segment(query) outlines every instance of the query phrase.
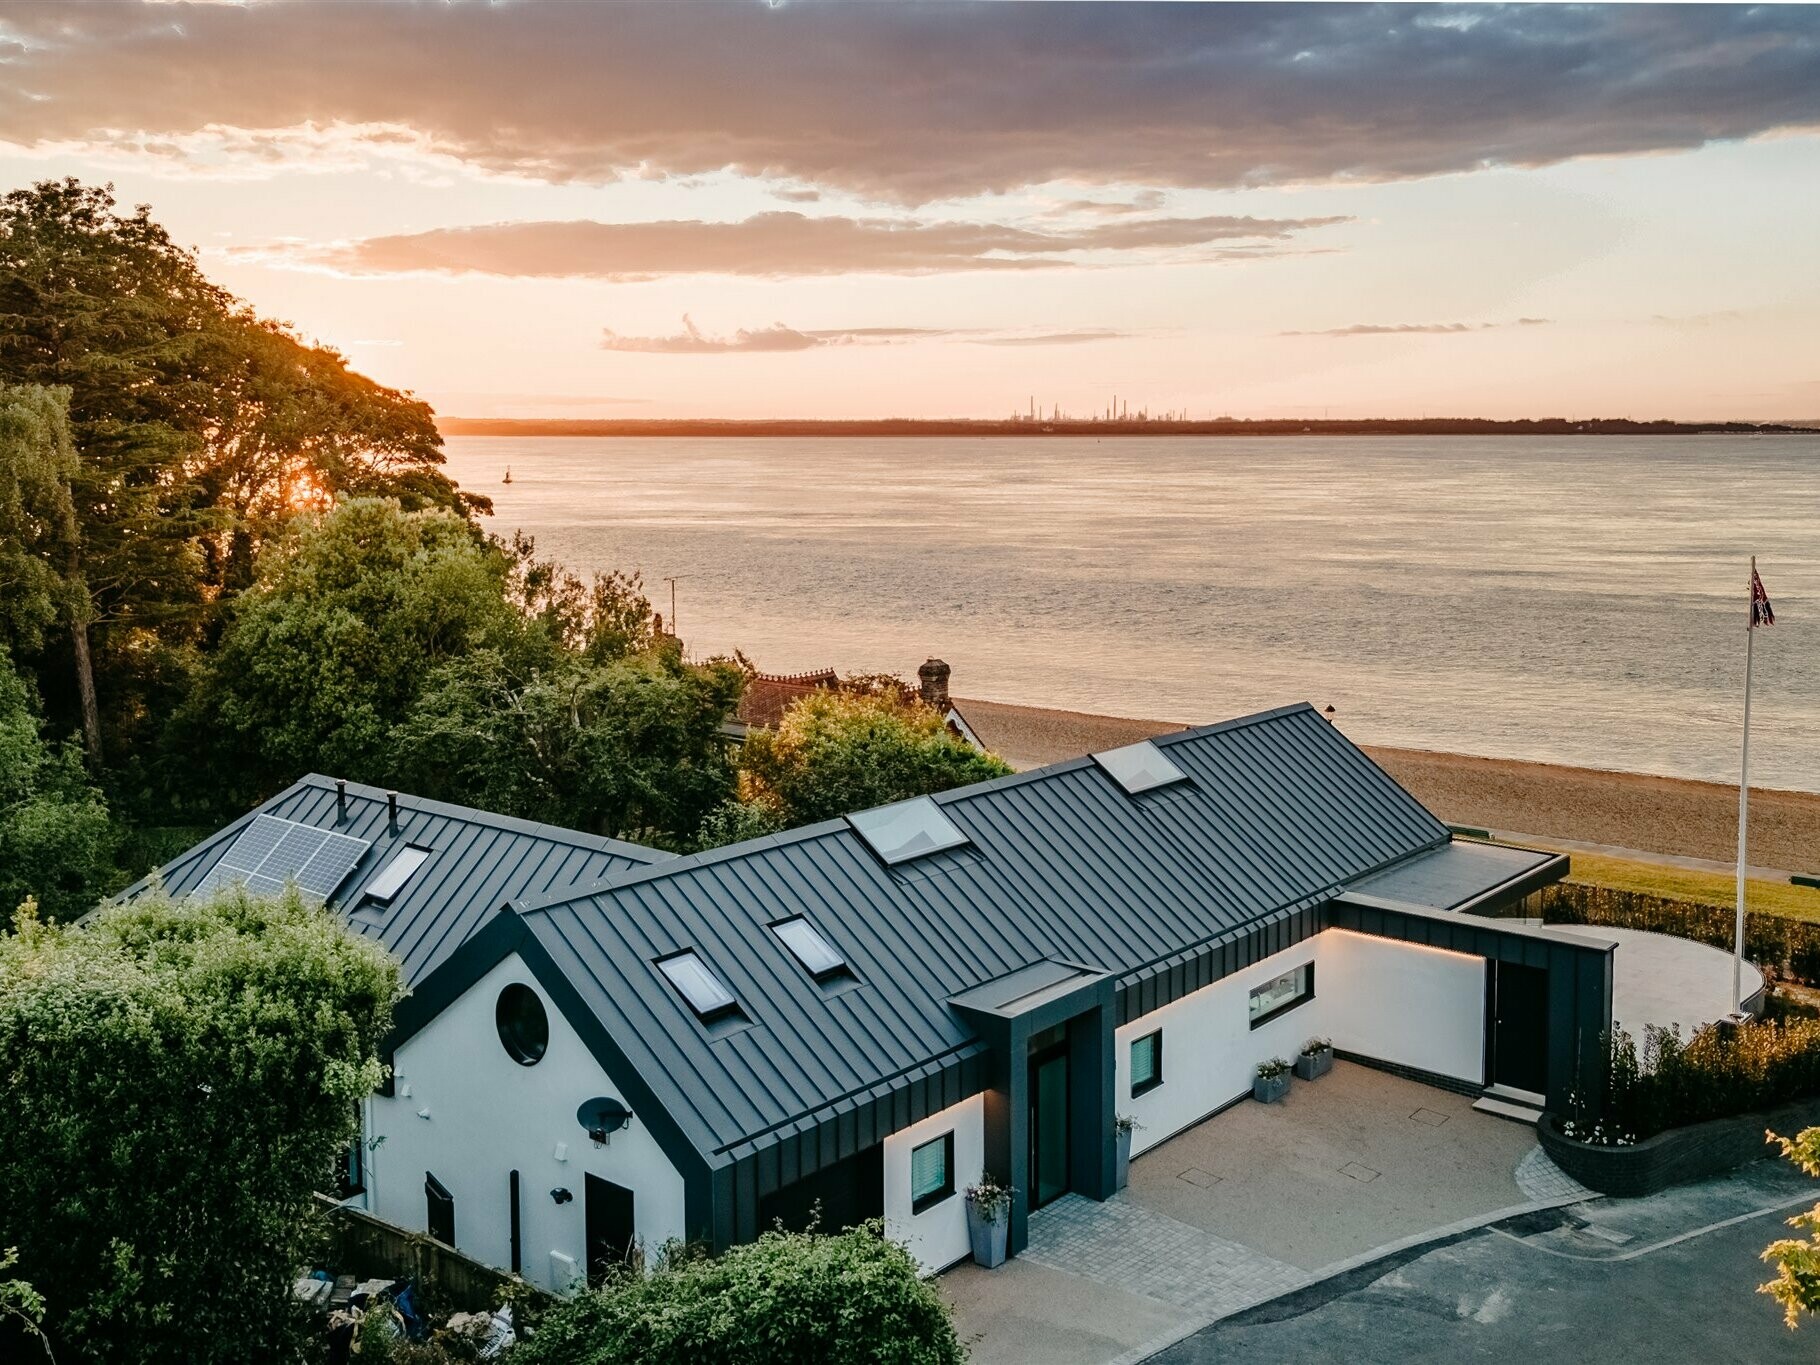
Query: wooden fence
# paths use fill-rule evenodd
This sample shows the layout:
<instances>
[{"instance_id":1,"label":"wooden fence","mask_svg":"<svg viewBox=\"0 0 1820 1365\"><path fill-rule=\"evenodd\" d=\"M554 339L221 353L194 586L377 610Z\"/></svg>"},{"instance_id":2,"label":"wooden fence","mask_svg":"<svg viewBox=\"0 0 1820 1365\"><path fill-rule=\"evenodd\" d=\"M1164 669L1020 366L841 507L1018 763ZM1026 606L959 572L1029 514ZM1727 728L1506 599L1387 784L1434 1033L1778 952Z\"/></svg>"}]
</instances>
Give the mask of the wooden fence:
<instances>
[{"instance_id":1,"label":"wooden fence","mask_svg":"<svg viewBox=\"0 0 1820 1365\"><path fill-rule=\"evenodd\" d=\"M488 1311L507 1298L517 1301L545 1296L519 1277L484 1264L431 1237L398 1228L356 1208L340 1205L321 1195L331 1236L327 1263L337 1271L367 1278L412 1279L430 1301L447 1311Z\"/></svg>"}]
</instances>

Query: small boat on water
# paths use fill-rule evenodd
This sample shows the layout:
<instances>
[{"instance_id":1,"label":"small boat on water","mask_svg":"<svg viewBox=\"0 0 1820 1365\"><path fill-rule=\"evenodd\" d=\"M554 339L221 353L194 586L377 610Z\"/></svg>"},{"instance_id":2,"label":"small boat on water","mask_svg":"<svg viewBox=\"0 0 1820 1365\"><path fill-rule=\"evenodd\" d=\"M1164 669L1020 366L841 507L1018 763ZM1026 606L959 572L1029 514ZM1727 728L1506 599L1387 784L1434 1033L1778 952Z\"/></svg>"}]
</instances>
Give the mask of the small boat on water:
<instances>
[{"instance_id":1,"label":"small boat on water","mask_svg":"<svg viewBox=\"0 0 1820 1365\"><path fill-rule=\"evenodd\" d=\"M502 482L505 484L510 484L514 481L512 475L509 465L505 471Z\"/></svg>"}]
</instances>

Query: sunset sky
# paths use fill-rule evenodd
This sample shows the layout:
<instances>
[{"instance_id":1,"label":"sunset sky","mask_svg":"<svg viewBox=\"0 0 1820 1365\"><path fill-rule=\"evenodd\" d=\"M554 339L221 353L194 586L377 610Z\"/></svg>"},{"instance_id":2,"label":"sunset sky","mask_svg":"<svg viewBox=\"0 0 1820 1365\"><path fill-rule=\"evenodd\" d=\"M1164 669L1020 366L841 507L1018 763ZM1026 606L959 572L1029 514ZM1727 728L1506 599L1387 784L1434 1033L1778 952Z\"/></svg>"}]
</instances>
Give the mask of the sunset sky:
<instances>
[{"instance_id":1,"label":"sunset sky","mask_svg":"<svg viewBox=\"0 0 1820 1365\"><path fill-rule=\"evenodd\" d=\"M1820 7L1280 6L437 3L77 4L0 4L0 185L74 174L146 203L228 288L449 414L520 416L999 416L1035 401L1087 415L1111 400L1205 416L1576 415L1815 418L1820 400Z\"/></svg>"}]
</instances>

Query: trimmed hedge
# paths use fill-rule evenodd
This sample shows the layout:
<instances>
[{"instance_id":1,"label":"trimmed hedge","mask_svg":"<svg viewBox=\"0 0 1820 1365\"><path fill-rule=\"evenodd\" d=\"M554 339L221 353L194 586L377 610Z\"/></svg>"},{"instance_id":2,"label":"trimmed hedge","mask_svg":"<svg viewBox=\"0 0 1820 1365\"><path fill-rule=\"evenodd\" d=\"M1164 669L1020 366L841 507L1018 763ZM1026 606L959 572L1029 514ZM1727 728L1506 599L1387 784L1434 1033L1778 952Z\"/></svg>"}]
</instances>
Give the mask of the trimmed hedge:
<instances>
[{"instance_id":1,"label":"trimmed hedge","mask_svg":"<svg viewBox=\"0 0 1820 1365\"><path fill-rule=\"evenodd\" d=\"M1567 881L1543 888L1541 895L1542 916L1546 923L1603 926L1660 932L1730 950L1734 941L1735 913L1734 909ZM1820 987L1820 924L1764 914L1746 913L1745 956L1768 974L1805 985Z\"/></svg>"}]
</instances>

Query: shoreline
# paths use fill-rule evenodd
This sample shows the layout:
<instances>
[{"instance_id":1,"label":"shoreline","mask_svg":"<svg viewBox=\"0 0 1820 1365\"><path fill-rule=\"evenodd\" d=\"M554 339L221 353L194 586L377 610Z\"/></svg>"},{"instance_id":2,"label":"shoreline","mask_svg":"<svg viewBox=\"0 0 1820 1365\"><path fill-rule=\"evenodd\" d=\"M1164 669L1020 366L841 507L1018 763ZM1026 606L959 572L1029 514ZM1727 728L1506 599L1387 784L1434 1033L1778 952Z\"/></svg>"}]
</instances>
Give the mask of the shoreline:
<instances>
[{"instance_id":1,"label":"shoreline","mask_svg":"<svg viewBox=\"0 0 1820 1365\"><path fill-rule=\"evenodd\" d=\"M1445 822L1473 828L1522 831L1529 835L1726 862L1736 857L1737 786L1699 780L1426 750L1364 744L1365 752ZM984 743L1017 768L1031 767L1187 728L1183 723L1119 717L956 697L956 702ZM1799 872L1820 871L1820 793L1752 787L1749 859L1754 866L1783 867Z\"/></svg>"},{"instance_id":2,"label":"shoreline","mask_svg":"<svg viewBox=\"0 0 1820 1365\"><path fill-rule=\"evenodd\" d=\"M1817 435L1820 428L1781 422L1720 421L1710 422L1637 421L1626 419L1527 419L1437 418L1399 419L1260 419L1152 420L1063 418L1059 420L936 418L911 419L499 418L445 416L436 420L443 437L917 437L946 436L1026 438L1056 437L1269 436L1528 436Z\"/></svg>"}]
</instances>

